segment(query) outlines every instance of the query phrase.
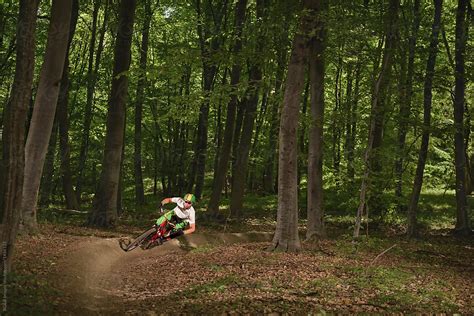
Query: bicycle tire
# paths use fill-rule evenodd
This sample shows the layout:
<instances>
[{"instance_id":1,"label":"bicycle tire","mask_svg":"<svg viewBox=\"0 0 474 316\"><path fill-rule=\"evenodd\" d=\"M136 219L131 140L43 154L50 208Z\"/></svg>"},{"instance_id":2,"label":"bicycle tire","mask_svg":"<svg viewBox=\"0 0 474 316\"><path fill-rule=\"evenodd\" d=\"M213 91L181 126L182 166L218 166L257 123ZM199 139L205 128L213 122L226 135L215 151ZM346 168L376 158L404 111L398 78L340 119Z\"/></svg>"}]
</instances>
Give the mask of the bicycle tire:
<instances>
[{"instance_id":1,"label":"bicycle tire","mask_svg":"<svg viewBox=\"0 0 474 316\"><path fill-rule=\"evenodd\" d=\"M130 243L125 251L127 251L127 252L132 250L139 246L145 240L151 235L154 235L152 234L156 233L156 229L153 227L144 232L140 235L132 242Z\"/></svg>"}]
</instances>

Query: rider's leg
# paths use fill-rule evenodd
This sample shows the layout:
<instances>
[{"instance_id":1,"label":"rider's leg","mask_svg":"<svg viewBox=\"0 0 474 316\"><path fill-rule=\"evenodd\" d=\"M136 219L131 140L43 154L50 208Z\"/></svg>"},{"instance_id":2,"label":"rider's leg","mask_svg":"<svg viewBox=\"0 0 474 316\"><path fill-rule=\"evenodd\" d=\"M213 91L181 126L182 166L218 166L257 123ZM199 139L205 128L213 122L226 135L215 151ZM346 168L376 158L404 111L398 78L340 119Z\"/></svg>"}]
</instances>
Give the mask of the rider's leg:
<instances>
[{"instance_id":1,"label":"rider's leg","mask_svg":"<svg viewBox=\"0 0 474 316\"><path fill-rule=\"evenodd\" d=\"M174 214L174 211L169 211L156 220L156 224L159 226L164 227L168 222Z\"/></svg>"},{"instance_id":2,"label":"rider's leg","mask_svg":"<svg viewBox=\"0 0 474 316\"><path fill-rule=\"evenodd\" d=\"M173 239L178 237L184 234L184 231L181 229L177 230L173 230L166 239L167 240Z\"/></svg>"}]
</instances>

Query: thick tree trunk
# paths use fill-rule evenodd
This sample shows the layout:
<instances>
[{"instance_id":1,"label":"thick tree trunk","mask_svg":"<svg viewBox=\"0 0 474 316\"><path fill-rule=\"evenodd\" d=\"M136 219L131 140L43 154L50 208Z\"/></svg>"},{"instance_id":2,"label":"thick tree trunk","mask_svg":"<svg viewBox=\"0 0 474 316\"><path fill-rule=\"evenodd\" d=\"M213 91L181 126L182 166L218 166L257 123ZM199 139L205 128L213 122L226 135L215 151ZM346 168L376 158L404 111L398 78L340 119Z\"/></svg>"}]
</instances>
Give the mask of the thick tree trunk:
<instances>
[{"instance_id":1,"label":"thick tree trunk","mask_svg":"<svg viewBox=\"0 0 474 316\"><path fill-rule=\"evenodd\" d=\"M231 71L231 88L235 91L231 95L227 108L226 121L226 125L224 131L224 137L221 151L219 155L219 161L214 173L213 189L208 206L208 211L212 214L217 214L219 210L219 204L222 190L224 186L227 174L232 146L237 103L237 86L240 81L241 65L237 56L240 52L242 47L242 30L245 19L247 0L239 0L236 5L234 26L235 32L235 41L232 53L236 59Z\"/></svg>"},{"instance_id":2,"label":"thick tree trunk","mask_svg":"<svg viewBox=\"0 0 474 316\"><path fill-rule=\"evenodd\" d=\"M306 238L324 238L326 234L323 218L324 213L323 204L323 176L322 172L323 160L323 134L324 112L325 103L324 100L325 56L325 43L326 35L324 23L321 18L321 12L323 8L320 1L319 4L315 9L316 19L316 24L315 33L311 40L310 45L309 56L311 56L309 64L310 78L311 104L311 122L309 134L308 157L307 216L308 220Z\"/></svg>"},{"instance_id":3,"label":"thick tree trunk","mask_svg":"<svg viewBox=\"0 0 474 316\"><path fill-rule=\"evenodd\" d=\"M278 208L277 217L277 224L270 250L288 251L292 252L297 251L301 248L298 232L298 207L297 184L297 134L299 110L300 101L305 79L305 71L307 59L308 42L307 37L310 33L311 29L311 19L314 13L309 11L315 1L305 0L302 12L299 30L295 34L290 60L289 64L280 123L279 140Z\"/></svg>"},{"instance_id":4,"label":"thick tree trunk","mask_svg":"<svg viewBox=\"0 0 474 316\"><path fill-rule=\"evenodd\" d=\"M260 92L260 82L262 79L262 71L260 65L263 64L263 60L256 59L251 62L249 77L249 86L247 94L247 101L245 105L245 111L242 128L242 132L236 154L236 167L232 179L232 185L230 209L231 216L236 217L240 216L243 205L244 189L246 181L250 148L254 127L255 116ZM265 23L264 12L265 8L263 0L257 0L256 17L258 23ZM255 56L263 56L263 28L261 25L257 39Z\"/></svg>"},{"instance_id":5,"label":"thick tree trunk","mask_svg":"<svg viewBox=\"0 0 474 316\"><path fill-rule=\"evenodd\" d=\"M69 28L71 17L72 0L53 0L51 11L51 20L48 33L48 37L45 56L40 75L39 84L27 139L25 147L25 176L23 186L22 210L24 229L29 232L34 232L37 228L37 222L36 213L39 187L49 140L51 135L52 128L55 115L59 91L66 53L69 35Z\"/></svg>"},{"instance_id":6,"label":"thick tree trunk","mask_svg":"<svg viewBox=\"0 0 474 316\"><path fill-rule=\"evenodd\" d=\"M141 151L142 133L142 117L144 97L144 90L146 86L146 79L147 61L150 25L152 16L152 12L150 0L145 0L145 18L142 31L142 39L140 55L140 75L137 88L135 113L134 154L135 185L135 200L137 205L143 205L145 203L142 168L142 155Z\"/></svg>"},{"instance_id":7,"label":"thick tree trunk","mask_svg":"<svg viewBox=\"0 0 474 316\"><path fill-rule=\"evenodd\" d=\"M120 4L119 18L119 22L115 45L114 58L114 64L112 84L107 119L105 146L102 169L101 175L96 193L94 197L93 208L89 216L88 224L94 226L106 227L113 226L117 218L117 197L119 182L124 135L125 117L125 106L127 101L128 77L126 73L129 69L131 58L131 44L133 32L133 27L136 4L136 0L122 0Z\"/></svg>"},{"instance_id":8,"label":"thick tree trunk","mask_svg":"<svg viewBox=\"0 0 474 316\"><path fill-rule=\"evenodd\" d=\"M386 16L387 26L385 44L381 68L377 79L375 83L372 99L371 117L369 130L368 143L364 158L364 162L365 168L361 185L360 192L359 204L356 216L354 232L354 238L359 237L362 216L367 209L367 193L371 179L370 178L373 168L378 169L378 160L376 156L374 159L374 153L381 145L384 115L384 95L387 89L396 39L396 26L398 18L398 13L400 0L390 0ZM380 197L372 196L374 200Z\"/></svg>"},{"instance_id":9,"label":"thick tree trunk","mask_svg":"<svg viewBox=\"0 0 474 316\"><path fill-rule=\"evenodd\" d=\"M455 232L462 235L466 235L471 233L471 229L469 220L468 211L469 207L467 201L465 176L466 164L464 142L464 119L465 97L465 63L464 59L465 55L467 38L466 29L466 22L467 0L458 0L458 4L456 16L456 20L455 71L454 111L455 137L454 135L455 150L456 189L457 216Z\"/></svg>"},{"instance_id":10,"label":"thick tree trunk","mask_svg":"<svg viewBox=\"0 0 474 316\"><path fill-rule=\"evenodd\" d=\"M2 141L2 162L0 169L2 176L0 188L0 217L3 227L0 234L3 255L0 260L2 268L2 280L6 277L3 273L9 273L11 269L12 258L21 212L21 206L24 172L25 154L24 150L25 126L28 105L31 97L31 89L34 72L36 19L39 0L20 0L17 28L16 66L11 95L4 112L4 127Z\"/></svg>"},{"instance_id":11,"label":"thick tree trunk","mask_svg":"<svg viewBox=\"0 0 474 316\"><path fill-rule=\"evenodd\" d=\"M432 89L435 66L438 49L439 33L441 22L442 0L435 0L435 9L434 18L432 26L432 36L430 44L428 60L427 61L424 88L424 96L423 100L424 116L422 138L414 182L408 210L408 226L407 233L409 237L414 237L417 233L416 225L417 223L416 219L417 207L422 186L423 180L423 175L428 151L431 123Z\"/></svg>"},{"instance_id":12,"label":"thick tree trunk","mask_svg":"<svg viewBox=\"0 0 474 316\"><path fill-rule=\"evenodd\" d=\"M97 50L94 63L94 53L99 7L100 9L101 0L94 1L93 18L91 37L89 48L89 56L87 78L88 78L87 85L87 95L83 126L83 131L80 150L76 191L77 199L80 205L83 182L84 172L86 168L86 164L89 145L90 132L93 114L92 109L94 101L94 92L101 60L101 55L103 50L103 46L108 18L109 8L108 4L110 0L106 0L107 2L104 11L104 19L101 27L99 41L97 46Z\"/></svg>"},{"instance_id":13,"label":"thick tree trunk","mask_svg":"<svg viewBox=\"0 0 474 316\"><path fill-rule=\"evenodd\" d=\"M69 55L70 45L75 33L76 25L78 17L79 8L79 4L78 0L73 0L71 21L70 26L69 38L66 56L61 83L58 101L57 117L59 125L60 153L61 153L61 170L63 190L67 209L72 209L77 210L79 207L73 187L73 185L70 162L69 128L68 107L69 89L70 85L69 74Z\"/></svg>"},{"instance_id":14,"label":"thick tree trunk","mask_svg":"<svg viewBox=\"0 0 474 316\"><path fill-rule=\"evenodd\" d=\"M403 208L401 204L403 181L402 182L403 171L403 167L405 152L405 145L408 128L408 124L410 116L413 91L414 63L415 59L415 51L418 32L420 25L421 16L420 15L420 0L414 0L413 10L414 18L411 32L408 43L408 60L406 72L406 77L402 79L401 86L401 98L399 114L398 143L398 157L395 164L396 182L395 196L398 198L398 209L401 210Z\"/></svg>"}]
</instances>

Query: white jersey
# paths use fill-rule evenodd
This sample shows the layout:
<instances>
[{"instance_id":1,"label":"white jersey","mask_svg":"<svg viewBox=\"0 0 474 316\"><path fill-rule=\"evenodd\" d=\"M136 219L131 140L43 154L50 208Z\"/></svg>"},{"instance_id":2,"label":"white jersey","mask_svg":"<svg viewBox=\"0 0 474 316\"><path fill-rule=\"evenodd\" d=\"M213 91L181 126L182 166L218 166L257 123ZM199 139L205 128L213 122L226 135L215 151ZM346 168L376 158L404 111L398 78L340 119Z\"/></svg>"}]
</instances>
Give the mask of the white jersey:
<instances>
[{"instance_id":1,"label":"white jersey","mask_svg":"<svg viewBox=\"0 0 474 316\"><path fill-rule=\"evenodd\" d=\"M178 217L184 220L187 220L190 225L195 223L195 210L192 205L189 209L185 209L184 204L184 200L180 197L175 197L170 199L172 202L177 204L177 205L173 210Z\"/></svg>"}]
</instances>

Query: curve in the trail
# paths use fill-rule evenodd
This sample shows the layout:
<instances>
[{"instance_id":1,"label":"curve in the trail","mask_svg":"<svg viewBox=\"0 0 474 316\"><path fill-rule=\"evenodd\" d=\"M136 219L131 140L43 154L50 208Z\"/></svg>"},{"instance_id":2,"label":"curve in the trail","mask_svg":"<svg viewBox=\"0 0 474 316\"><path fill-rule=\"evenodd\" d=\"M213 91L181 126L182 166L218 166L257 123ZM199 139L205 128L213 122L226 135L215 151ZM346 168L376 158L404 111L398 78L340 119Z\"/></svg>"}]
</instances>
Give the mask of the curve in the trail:
<instances>
[{"instance_id":1,"label":"curve in the trail","mask_svg":"<svg viewBox=\"0 0 474 316\"><path fill-rule=\"evenodd\" d=\"M125 252L119 247L117 238L106 238L90 237L75 245L70 252L58 265L61 276L57 277L58 282L57 286L67 297L68 302L67 311L73 314L113 314L120 307L121 293L117 287L121 278L121 273L132 268L134 260L145 260L162 255L171 251L184 251L202 246L211 245L230 244L242 242L270 241L272 233L256 233L206 234L192 234L170 241L159 247L146 251L139 249L129 252Z\"/></svg>"}]
</instances>

